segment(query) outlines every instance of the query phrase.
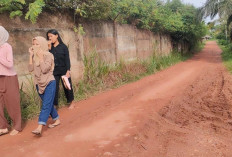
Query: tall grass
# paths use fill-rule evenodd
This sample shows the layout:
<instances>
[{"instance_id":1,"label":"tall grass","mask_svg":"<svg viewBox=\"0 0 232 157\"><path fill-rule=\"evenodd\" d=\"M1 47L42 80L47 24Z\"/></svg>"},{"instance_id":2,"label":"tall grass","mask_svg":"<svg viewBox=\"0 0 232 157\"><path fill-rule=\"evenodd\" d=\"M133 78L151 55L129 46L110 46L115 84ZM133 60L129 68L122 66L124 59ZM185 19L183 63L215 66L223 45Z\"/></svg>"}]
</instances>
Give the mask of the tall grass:
<instances>
[{"instance_id":1,"label":"tall grass","mask_svg":"<svg viewBox=\"0 0 232 157\"><path fill-rule=\"evenodd\" d=\"M151 74L157 71L159 71L175 64L183 60L182 55L180 53L174 52L169 55L167 56L157 56L155 55L150 58L151 59L145 62L145 63L148 74Z\"/></svg>"},{"instance_id":2,"label":"tall grass","mask_svg":"<svg viewBox=\"0 0 232 157\"><path fill-rule=\"evenodd\" d=\"M138 80L145 76L153 74L161 70L173 65L190 57L190 55L180 55L182 53L174 52L167 56L160 57L155 55L151 56L149 59L141 61L142 60L138 60L128 63L122 60L114 65L105 64L107 63L102 60L95 51L88 55L84 56L84 74L83 79L78 82L78 84L73 83L74 97L76 101L78 101L105 90L109 89L116 88L124 84ZM34 85L32 78L28 77L22 85L20 89L21 101L22 115L23 119L31 119L39 114L41 104L40 99ZM59 105L63 106L67 105L65 95L62 88L60 86Z\"/></svg>"},{"instance_id":3,"label":"tall grass","mask_svg":"<svg viewBox=\"0 0 232 157\"><path fill-rule=\"evenodd\" d=\"M220 40L219 39L218 43L220 46L222 50L223 51L221 55L222 57L223 62L226 67L231 74L232 72L232 44L226 41Z\"/></svg>"},{"instance_id":4,"label":"tall grass","mask_svg":"<svg viewBox=\"0 0 232 157\"><path fill-rule=\"evenodd\" d=\"M22 116L23 120L30 119L38 115L39 115L41 103L41 101L35 87L32 77L27 76L25 81L21 84L20 91L20 96L21 108Z\"/></svg>"},{"instance_id":5,"label":"tall grass","mask_svg":"<svg viewBox=\"0 0 232 157\"><path fill-rule=\"evenodd\" d=\"M86 98L91 95L93 95L101 91L109 89L116 88L126 83L135 81L145 76L149 75L166 68L175 64L181 61L184 61L192 55L187 54L182 56L181 53L175 52L171 53L170 55L166 56L159 57L155 55L151 56L149 59L141 61L139 60L128 63L122 60L117 63L113 65L109 65L102 61L98 54L94 51L89 55L84 57L84 65L85 67L83 80L80 80L78 84L75 89L75 100L80 100Z\"/></svg>"}]
</instances>

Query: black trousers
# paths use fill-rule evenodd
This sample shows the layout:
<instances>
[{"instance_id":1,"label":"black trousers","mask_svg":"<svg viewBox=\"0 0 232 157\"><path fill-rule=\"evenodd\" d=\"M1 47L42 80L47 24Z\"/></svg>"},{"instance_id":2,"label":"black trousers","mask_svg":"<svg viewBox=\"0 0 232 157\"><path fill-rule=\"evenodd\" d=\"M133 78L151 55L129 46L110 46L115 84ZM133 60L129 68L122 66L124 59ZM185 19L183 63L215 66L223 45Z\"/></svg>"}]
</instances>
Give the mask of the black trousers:
<instances>
[{"instance_id":1,"label":"black trousers","mask_svg":"<svg viewBox=\"0 0 232 157\"><path fill-rule=\"evenodd\" d=\"M67 103L71 103L74 99L73 88L72 86L71 77L67 79L69 80L71 86L71 90L66 89L63 83L63 80L62 82L61 80L62 84L64 91L67 101ZM56 84L56 91L54 101L54 105L57 106L58 106L59 89L59 85L61 78L62 75L55 75L54 78L55 76Z\"/></svg>"}]
</instances>

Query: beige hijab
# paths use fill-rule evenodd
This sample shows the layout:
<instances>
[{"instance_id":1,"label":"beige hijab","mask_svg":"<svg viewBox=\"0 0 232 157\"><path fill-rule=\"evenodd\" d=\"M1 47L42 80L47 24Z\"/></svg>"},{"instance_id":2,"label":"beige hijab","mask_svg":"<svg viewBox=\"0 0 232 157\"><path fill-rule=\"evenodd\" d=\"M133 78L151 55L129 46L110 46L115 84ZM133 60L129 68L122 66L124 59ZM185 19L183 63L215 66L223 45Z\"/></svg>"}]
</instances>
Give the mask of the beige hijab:
<instances>
[{"instance_id":1,"label":"beige hijab","mask_svg":"<svg viewBox=\"0 0 232 157\"><path fill-rule=\"evenodd\" d=\"M34 38L33 39L32 43L34 40L37 40L39 44L38 46L36 45L34 45L32 46L34 54L33 60L36 66L40 66L39 65L40 60L38 54L42 54L41 53L45 56L45 55L49 55L50 53L48 50L48 43L47 41L44 37L38 36Z\"/></svg>"},{"instance_id":2,"label":"beige hijab","mask_svg":"<svg viewBox=\"0 0 232 157\"><path fill-rule=\"evenodd\" d=\"M5 28L1 26L0 27L0 46L2 46L6 41L7 43L8 37L9 39L9 34Z\"/></svg>"}]
</instances>

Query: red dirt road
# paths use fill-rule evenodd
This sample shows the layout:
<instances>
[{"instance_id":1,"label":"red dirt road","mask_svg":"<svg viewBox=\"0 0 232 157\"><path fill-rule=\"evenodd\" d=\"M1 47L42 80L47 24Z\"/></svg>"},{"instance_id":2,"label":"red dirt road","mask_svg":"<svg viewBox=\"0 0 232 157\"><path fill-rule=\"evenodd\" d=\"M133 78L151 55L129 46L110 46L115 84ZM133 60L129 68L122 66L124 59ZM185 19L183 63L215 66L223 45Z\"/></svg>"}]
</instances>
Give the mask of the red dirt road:
<instances>
[{"instance_id":1,"label":"red dirt road","mask_svg":"<svg viewBox=\"0 0 232 157\"><path fill-rule=\"evenodd\" d=\"M56 128L44 130L42 137L36 137L30 133L37 125L37 120L29 121L22 132L18 135L14 137L7 135L0 137L0 157L102 157L106 156L119 157L208 157L231 157L232 155L232 94L232 78L225 69L222 63L220 55L221 51L215 42L207 42L205 48L191 59L173 66L154 75L149 76L138 81L107 92L102 93L83 101L76 103L76 108L71 111L66 108L59 110L62 124Z\"/></svg>"}]
</instances>

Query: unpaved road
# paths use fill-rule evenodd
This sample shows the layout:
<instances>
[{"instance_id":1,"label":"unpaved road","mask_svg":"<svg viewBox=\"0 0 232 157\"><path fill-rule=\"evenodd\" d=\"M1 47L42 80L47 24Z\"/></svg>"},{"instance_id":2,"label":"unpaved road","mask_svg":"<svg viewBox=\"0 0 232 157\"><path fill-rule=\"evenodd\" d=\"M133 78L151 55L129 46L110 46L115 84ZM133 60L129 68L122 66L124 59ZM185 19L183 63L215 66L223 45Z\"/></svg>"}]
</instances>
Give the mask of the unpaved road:
<instances>
[{"instance_id":1,"label":"unpaved road","mask_svg":"<svg viewBox=\"0 0 232 157\"><path fill-rule=\"evenodd\" d=\"M62 121L61 126L51 129L45 129L42 137L36 137L30 133L36 126L36 120L28 122L20 135L13 137L7 135L0 137L0 157L102 157L106 156L119 157L232 157L232 82L232 78L223 66L220 55L221 51L215 42L207 42L205 48L191 59L185 62L180 63L156 74L142 79L138 81L107 92L102 93L83 101L76 103L76 108L71 111L65 108L58 111Z\"/></svg>"}]
</instances>

